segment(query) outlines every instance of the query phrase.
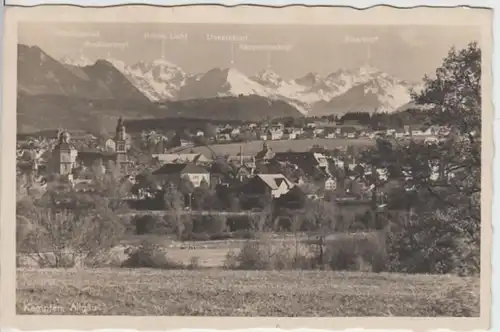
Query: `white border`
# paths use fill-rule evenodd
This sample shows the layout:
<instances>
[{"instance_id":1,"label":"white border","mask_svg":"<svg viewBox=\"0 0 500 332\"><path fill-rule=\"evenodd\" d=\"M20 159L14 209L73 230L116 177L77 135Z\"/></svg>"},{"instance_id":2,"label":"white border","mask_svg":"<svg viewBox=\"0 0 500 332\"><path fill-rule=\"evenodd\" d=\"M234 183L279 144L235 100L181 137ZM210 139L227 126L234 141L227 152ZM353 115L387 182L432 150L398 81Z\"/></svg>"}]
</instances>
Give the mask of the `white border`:
<instances>
[{"instance_id":1,"label":"white border","mask_svg":"<svg viewBox=\"0 0 500 332\"><path fill-rule=\"evenodd\" d=\"M211 3L212 4L217 3L232 6L240 4L257 4L271 6L281 6L294 4L315 5L343 5L362 9L381 4L398 7L431 6L442 6L446 7L459 6L490 7L494 9L494 29L493 34L494 42L500 43L499 30L499 18L500 14L496 11L500 8L500 2L496 0L442 0L426 1L394 0L379 2L372 0L358 0L354 3L348 0L324 0L297 2L282 0L255 0L251 2L221 1L198 0L198 1L175 1L170 2L162 1L142 1L136 0L129 3L140 4L165 5L169 6L178 5ZM500 216L500 197L493 196L493 237L492 242L493 246L492 259L492 312L500 312L499 300L495 298L495 295L500 294L500 275L495 267L500 262L500 238L495 230L496 226L500 225L494 216ZM47 0L43 2L36 0L5 0L5 5L31 6L43 4L69 4L81 6L94 6L125 5L127 3L119 0L95 0L79 1L71 0L65 1ZM497 54L495 44L493 47L493 97L494 105L500 104L500 93L496 93L497 81L500 77L500 72L499 67L495 62ZM496 111L494 127L494 137L500 140L500 111ZM492 331L500 325L500 320L497 315L492 314ZM500 182L493 172L493 193L495 193L495 189L500 186ZM495 143L495 148L494 167L498 164L496 153L500 152ZM252 329L256 331L280 331L279 327L278 329ZM2 14L4 9L2 4L0 4L0 11ZM3 15L0 18L3 33ZM2 328L2 330L9 331L18 331L13 329L8 329ZM188 331L217 331L215 330L193 330ZM129 331L127 330L107 330L110 331ZM307 331L304 329L297 329L296 331ZM361 331L362 329L350 330L351 331ZM408 331L406 330L393 330L396 331Z\"/></svg>"}]
</instances>

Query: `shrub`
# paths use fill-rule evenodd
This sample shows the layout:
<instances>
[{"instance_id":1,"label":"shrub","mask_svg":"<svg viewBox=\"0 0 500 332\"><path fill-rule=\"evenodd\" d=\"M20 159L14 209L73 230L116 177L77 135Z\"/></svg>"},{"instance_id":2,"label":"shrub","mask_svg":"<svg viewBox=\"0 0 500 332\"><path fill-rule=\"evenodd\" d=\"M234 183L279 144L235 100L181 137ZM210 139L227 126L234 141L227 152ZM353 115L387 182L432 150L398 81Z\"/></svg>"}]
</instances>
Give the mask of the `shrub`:
<instances>
[{"instance_id":1,"label":"shrub","mask_svg":"<svg viewBox=\"0 0 500 332\"><path fill-rule=\"evenodd\" d=\"M58 267L67 268L75 265L78 260L89 262L92 266L92 260L97 258L102 252L110 249L116 245L124 232L123 224L114 217L108 218L108 213L103 210L97 211L93 210L77 213L70 211L58 211L51 208L41 207L31 213L32 225L24 229L23 238L18 240L23 252L33 254L37 257L38 265L42 267ZM21 228L25 226L21 223Z\"/></svg>"},{"instance_id":2,"label":"shrub","mask_svg":"<svg viewBox=\"0 0 500 332\"><path fill-rule=\"evenodd\" d=\"M154 215L144 215L142 216L137 216L133 219L133 223L135 227L135 232L139 235L155 233L168 233L166 229L168 229L165 224L163 217L158 217Z\"/></svg>"},{"instance_id":3,"label":"shrub","mask_svg":"<svg viewBox=\"0 0 500 332\"><path fill-rule=\"evenodd\" d=\"M310 247L298 244L287 244L280 242L274 242L263 239L255 241L246 241L238 253L230 251L227 255L224 264L225 268L233 269L252 270L272 270L293 269L297 268L302 269L307 269L311 268L313 259L311 254Z\"/></svg>"},{"instance_id":4,"label":"shrub","mask_svg":"<svg viewBox=\"0 0 500 332\"><path fill-rule=\"evenodd\" d=\"M409 219L401 218L398 225L392 227L392 231L388 234L387 243L390 259L389 270L393 272L416 273L430 273L439 274L454 273L464 275L473 275L480 272L480 234L479 225L475 225L467 220L463 221L460 216L455 215L452 220L448 214L439 211L415 216Z\"/></svg>"},{"instance_id":5,"label":"shrub","mask_svg":"<svg viewBox=\"0 0 500 332\"><path fill-rule=\"evenodd\" d=\"M192 270L201 268L200 267L200 259L198 256L194 256L190 258L190 262L187 268Z\"/></svg>"},{"instance_id":6,"label":"shrub","mask_svg":"<svg viewBox=\"0 0 500 332\"><path fill-rule=\"evenodd\" d=\"M288 269L307 269L326 268L334 270L363 271L379 272L386 270L387 258L384 242L384 234L374 232L363 237L346 236L324 243L317 240L309 240L302 242L297 241L293 242L275 241L264 239L245 242L238 252L231 251L227 254L224 266L229 269L261 270Z\"/></svg>"},{"instance_id":7,"label":"shrub","mask_svg":"<svg viewBox=\"0 0 500 332\"><path fill-rule=\"evenodd\" d=\"M386 270L387 260L387 254L385 246L385 234L380 232L373 232L363 236L348 236L339 238L327 243L327 247L325 253L325 259L330 269L335 270L362 271L379 272Z\"/></svg>"},{"instance_id":8,"label":"shrub","mask_svg":"<svg viewBox=\"0 0 500 332\"><path fill-rule=\"evenodd\" d=\"M146 268L169 269L180 269L184 268L183 264L174 261L168 258L166 250L160 246L147 240L142 242L138 248L130 249L128 253L129 257L123 262L121 266L131 268Z\"/></svg>"}]
</instances>

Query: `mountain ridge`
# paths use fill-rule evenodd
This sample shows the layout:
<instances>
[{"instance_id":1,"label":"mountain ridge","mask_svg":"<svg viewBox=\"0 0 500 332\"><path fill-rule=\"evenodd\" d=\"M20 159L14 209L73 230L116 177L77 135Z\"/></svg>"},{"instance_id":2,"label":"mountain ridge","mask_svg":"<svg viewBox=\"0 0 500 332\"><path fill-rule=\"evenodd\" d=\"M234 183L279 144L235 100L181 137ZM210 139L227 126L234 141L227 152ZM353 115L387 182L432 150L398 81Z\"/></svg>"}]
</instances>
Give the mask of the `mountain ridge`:
<instances>
[{"instance_id":1,"label":"mountain ridge","mask_svg":"<svg viewBox=\"0 0 500 332\"><path fill-rule=\"evenodd\" d=\"M388 112L396 112L402 106L411 101L409 90L415 85L396 78L373 66L365 65L352 69L338 69L324 76L312 71L300 77L292 79L285 79L270 68L262 69L253 75L247 76L235 68L225 68L217 67L198 74L188 74L179 66L165 59L159 59L148 62L142 61L136 64L117 67L129 80L153 102L215 98L224 96L257 95L275 100L285 101L297 108L303 115L334 114L342 114L346 112L346 108L342 107L338 109L331 107L340 103L336 98L343 100L355 95L359 98L367 98L362 104ZM375 94L379 94L375 99L373 93L362 95L354 88L372 81L377 85L381 80L385 81ZM353 106L359 102L353 99ZM152 75L153 70L160 74ZM367 111L363 108L357 111Z\"/></svg>"}]
</instances>

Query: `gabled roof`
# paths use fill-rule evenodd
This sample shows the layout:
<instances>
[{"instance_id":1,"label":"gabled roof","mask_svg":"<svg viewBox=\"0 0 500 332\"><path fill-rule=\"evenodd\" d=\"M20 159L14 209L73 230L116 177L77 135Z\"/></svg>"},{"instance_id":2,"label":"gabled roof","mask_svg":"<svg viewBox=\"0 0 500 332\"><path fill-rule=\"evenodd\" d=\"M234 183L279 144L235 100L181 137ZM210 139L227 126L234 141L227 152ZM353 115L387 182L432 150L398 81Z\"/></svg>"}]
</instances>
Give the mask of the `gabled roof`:
<instances>
[{"instance_id":1,"label":"gabled roof","mask_svg":"<svg viewBox=\"0 0 500 332\"><path fill-rule=\"evenodd\" d=\"M196 154L197 153L189 153L185 154L184 153L180 154L153 154L152 157L158 159L160 162L165 163L173 163L177 162L180 163L199 162L197 161L204 162L208 162L209 160L206 156L200 153Z\"/></svg>"},{"instance_id":2,"label":"gabled roof","mask_svg":"<svg viewBox=\"0 0 500 332\"><path fill-rule=\"evenodd\" d=\"M277 189L284 183L286 184L288 188L291 188L295 185L283 175L281 174L257 174L256 177L263 181L267 186L273 190Z\"/></svg>"},{"instance_id":3,"label":"gabled roof","mask_svg":"<svg viewBox=\"0 0 500 332\"><path fill-rule=\"evenodd\" d=\"M181 174L209 174L209 172L205 169L196 165L189 163L185 163L181 164L177 163L170 163L162 166L158 169L153 172L154 175L158 175Z\"/></svg>"}]
</instances>

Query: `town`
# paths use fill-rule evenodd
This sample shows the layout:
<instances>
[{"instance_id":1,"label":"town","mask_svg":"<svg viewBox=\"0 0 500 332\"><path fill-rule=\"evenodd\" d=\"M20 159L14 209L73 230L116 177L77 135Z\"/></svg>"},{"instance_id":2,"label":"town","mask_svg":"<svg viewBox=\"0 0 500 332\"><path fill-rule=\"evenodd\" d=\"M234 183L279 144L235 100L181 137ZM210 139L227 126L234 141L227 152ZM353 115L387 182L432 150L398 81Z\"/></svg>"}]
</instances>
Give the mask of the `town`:
<instances>
[{"instance_id":1,"label":"town","mask_svg":"<svg viewBox=\"0 0 500 332\"><path fill-rule=\"evenodd\" d=\"M55 36L51 43L30 37L44 26L29 25L18 45L18 73L15 196L17 314L32 314L47 304L54 305L53 314L200 316L478 316L481 263L482 145L481 60L480 36L459 36L452 30L445 46L439 38L409 64L387 60L387 48L376 46L388 38L410 52L418 52L401 41L399 29L364 27L366 35L350 28L264 26L193 24L165 25L118 24L129 32L119 35L115 25L88 25L87 30L100 32L91 42L100 46L112 41L127 43L128 49L113 48L113 53L94 48L81 49L81 62L71 57L69 44ZM255 51L242 49L238 39L218 36L247 36ZM327 45L313 38L321 31L336 41ZM162 42L155 36L175 34L187 37ZM279 43L294 46L286 51L269 49ZM357 42L370 43L365 52Z\"/></svg>"},{"instance_id":2,"label":"town","mask_svg":"<svg viewBox=\"0 0 500 332\"><path fill-rule=\"evenodd\" d=\"M264 194L273 200L284 196L295 188L311 199L335 199L339 201L347 200L371 207L371 203L382 204L381 199L383 192L374 195L374 182L367 179L387 180L387 169L367 164L360 159L361 153L381 137L399 140L419 139L431 144L449 133L444 126L405 126L399 130L390 128L384 131L373 131L365 126L339 124L335 121L308 121L303 127L286 125L278 121L266 126L262 124L251 123L238 126L226 124L217 126L208 123L205 128L179 132L144 131L135 135L127 133L125 122L120 117L113 137L96 137L89 133L78 131L53 130L30 136L24 135L18 138L17 162L18 176L22 179L19 183L28 194L41 193L54 182L55 175L59 181L65 181L78 192L92 190L92 174L118 171L120 183L128 188L123 199L133 202L132 206L143 209L149 205L149 210L160 210L165 208L155 203L156 196L163 192L167 183L189 188L184 198L185 209L205 209L192 199L193 191L200 188L216 190L220 194L226 191L233 199L238 192L242 200L253 195ZM295 144L283 145L277 152L270 147L271 142L300 141L305 139L328 140L339 144L332 149L315 143L303 151L294 151ZM216 153L210 144L234 144L239 153ZM245 143L254 141L261 147L256 153L245 153ZM236 207L226 204L218 207L218 212ZM247 211L257 207L249 205ZM437 172L430 177L437 178ZM378 202L370 202L376 198ZM353 224L358 220L350 220Z\"/></svg>"}]
</instances>

